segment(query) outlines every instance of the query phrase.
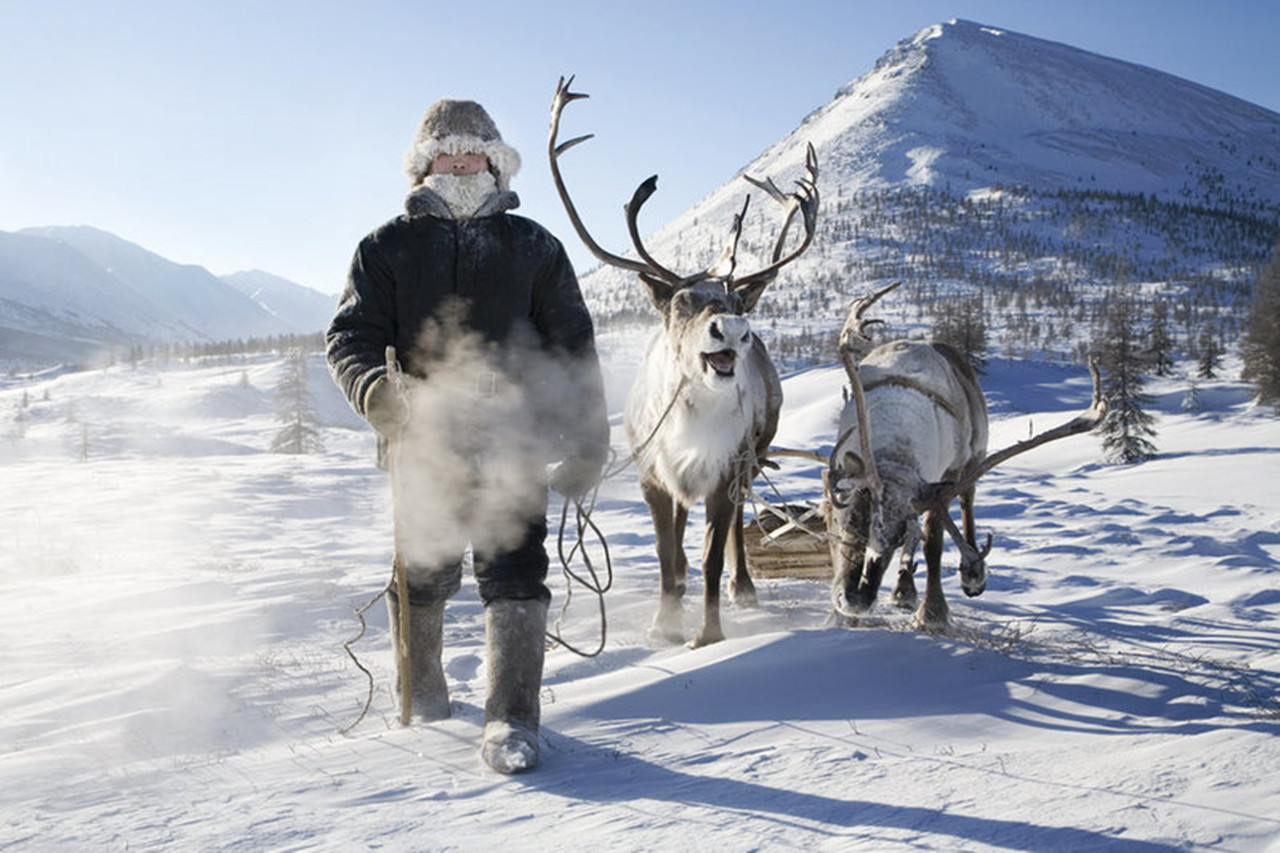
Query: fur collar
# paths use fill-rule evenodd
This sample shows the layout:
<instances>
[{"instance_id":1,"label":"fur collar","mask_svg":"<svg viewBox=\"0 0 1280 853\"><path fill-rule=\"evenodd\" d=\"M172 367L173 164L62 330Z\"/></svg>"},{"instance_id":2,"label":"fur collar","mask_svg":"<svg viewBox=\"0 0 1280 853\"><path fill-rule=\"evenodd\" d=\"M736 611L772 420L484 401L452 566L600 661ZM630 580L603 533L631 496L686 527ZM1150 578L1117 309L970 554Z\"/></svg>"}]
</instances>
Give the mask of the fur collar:
<instances>
[{"instance_id":1,"label":"fur collar","mask_svg":"<svg viewBox=\"0 0 1280 853\"><path fill-rule=\"evenodd\" d=\"M425 184L420 184L410 191L405 201L406 211L410 216L433 216L438 218L459 220L470 218L478 218L496 215L515 208L520 204L517 194L512 191L498 191L489 196L470 217L460 217L455 215L449 205L441 195Z\"/></svg>"}]
</instances>

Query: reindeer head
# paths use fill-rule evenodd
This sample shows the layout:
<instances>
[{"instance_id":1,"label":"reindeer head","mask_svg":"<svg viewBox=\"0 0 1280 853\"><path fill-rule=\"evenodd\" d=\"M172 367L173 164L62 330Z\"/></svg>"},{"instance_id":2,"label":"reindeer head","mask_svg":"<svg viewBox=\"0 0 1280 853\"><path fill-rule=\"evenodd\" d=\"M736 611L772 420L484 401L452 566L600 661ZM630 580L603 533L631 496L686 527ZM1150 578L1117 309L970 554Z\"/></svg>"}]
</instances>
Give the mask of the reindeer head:
<instances>
[{"instance_id":1,"label":"reindeer head","mask_svg":"<svg viewBox=\"0 0 1280 853\"><path fill-rule=\"evenodd\" d=\"M835 609L848 615L871 607L892 554L907 541L917 516L912 505L913 491L896 481L882 479L871 451L862 449L865 426L854 425L844 431L837 442L823 479L827 511L827 529L835 533L831 546L837 581L833 586ZM849 601L849 592L855 589L857 595Z\"/></svg>"},{"instance_id":2,"label":"reindeer head","mask_svg":"<svg viewBox=\"0 0 1280 853\"><path fill-rule=\"evenodd\" d=\"M678 289L660 309L663 313L666 334L674 357L683 376L696 377L709 387L715 389L736 379L739 366L748 355L752 346L752 334L742 299L715 280L706 280Z\"/></svg>"},{"instance_id":3,"label":"reindeer head","mask_svg":"<svg viewBox=\"0 0 1280 853\"><path fill-rule=\"evenodd\" d=\"M774 247L771 264L746 276L736 276L736 253L747 205L734 217L730 240L720 258L708 270L682 276L656 261L643 244L636 221L641 208L657 189L657 175L641 183L625 207L629 232L638 260L613 254L600 247L587 231L566 189L557 161L566 150L592 137L588 134L557 144L560 119L567 103L589 96L568 91L572 78L560 80L552 106L548 151L553 180L574 228L589 250L604 263L637 273L657 310L663 315L665 328L680 358L697 370L684 375L699 375L708 385L733 378L739 362L753 344L747 316L782 267L799 257L813 240L818 205L817 160L811 145L806 152L806 172L794 193L784 195L771 180L746 179L785 206L784 222ZM791 252L783 256L788 231L797 212L801 214L805 236Z\"/></svg>"}]
</instances>

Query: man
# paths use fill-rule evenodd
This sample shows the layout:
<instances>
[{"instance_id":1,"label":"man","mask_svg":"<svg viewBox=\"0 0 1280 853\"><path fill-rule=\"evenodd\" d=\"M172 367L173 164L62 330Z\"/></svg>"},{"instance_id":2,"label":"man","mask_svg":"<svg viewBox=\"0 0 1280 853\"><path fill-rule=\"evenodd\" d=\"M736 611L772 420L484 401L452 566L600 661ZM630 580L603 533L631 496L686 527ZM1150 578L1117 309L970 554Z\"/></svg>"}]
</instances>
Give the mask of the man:
<instances>
[{"instance_id":1,"label":"man","mask_svg":"<svg viewBox=\"0 0 1280 853\"><path fill-rule=\"evenodd\" d=\"M398 597L388 596L393 649L407 635L411 672L397 674L397 690L408 681L414 715L428 721L449 717L450 708L441 659L445 602L460 588L464 550L470 543L479 594L485 606L488 685L482 755L490 766L509 774L538 764L539 701L548 603L546 537L546 465L560 460L550 484L569 497L580 497L597 483L608 446L608 428L592 323L563 246L539 224L507 212L519 203L509 184L521 162L481 105L471 101L442 100L429 108L404 159L411 184L405 212L365 237L355 253L346 287L326 337L331 372L351 404L390 445L397 559L405 570L409 593L409 624L401 624ZM388 373L387 346L393 346L405 376Z\"/></svg>"}]
</instances>

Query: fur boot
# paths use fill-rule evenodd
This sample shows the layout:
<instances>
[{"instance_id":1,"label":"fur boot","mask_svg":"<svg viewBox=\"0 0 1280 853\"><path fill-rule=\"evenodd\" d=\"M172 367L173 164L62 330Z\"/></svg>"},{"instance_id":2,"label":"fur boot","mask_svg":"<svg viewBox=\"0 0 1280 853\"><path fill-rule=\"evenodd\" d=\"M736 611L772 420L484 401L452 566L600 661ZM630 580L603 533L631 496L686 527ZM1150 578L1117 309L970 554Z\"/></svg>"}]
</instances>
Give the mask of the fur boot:
<instances>
[{"instance_id":1,"label":"fur boot","mask_svg":"<svg viewBox=\"0 0 1280 853\"><path fill-rule=\"evenodd\" d=\"M496 771L509 774L533 769L539 762L540 691L544 658L548 602L536 600L497 600L486 606L488 696L486 700L482 750L483 760Z\"/></svg>"},{"instance_id":2,"label":"fur boot","mask_svg":"<svg viewBox=\"0 0 1280 853\"><path fill-rule=\"evenodd\" d=\"M447 686L442 665L443 626L445 605L444 601L422 606L410 605L408 633L410 664L411 707L414 716L428 722L446 719L451 715ZM403 680L399 671L400 661L399 649L400 625L398 600L393 592L387 595L392 647L397 669L396 692L399 697Z\"/></svg>"}]
</instances>

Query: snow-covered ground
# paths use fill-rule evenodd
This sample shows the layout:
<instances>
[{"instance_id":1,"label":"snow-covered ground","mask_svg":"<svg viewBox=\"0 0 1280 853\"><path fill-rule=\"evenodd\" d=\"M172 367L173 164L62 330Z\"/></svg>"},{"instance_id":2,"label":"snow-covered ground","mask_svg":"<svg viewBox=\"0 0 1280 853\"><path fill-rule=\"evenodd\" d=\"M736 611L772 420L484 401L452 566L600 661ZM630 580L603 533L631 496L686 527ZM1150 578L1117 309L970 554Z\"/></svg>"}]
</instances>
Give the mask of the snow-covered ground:
<instances>
[{"instance_id":1,"label":"snow-covered ground","mask_svg":"<svg viewBox=\"0 0 1280 853\"><path fill-rule=\"evenodd\" d=\"M0 383L0 598L0 848L20 850L882 850L1280 850L1280 435L1277 418L1250 410L1246 390L1233 380L1199 383L1200 413L1182 412L1185 382L1156 385L1160 458L1134 468L1101 464L1098 438L1081 436L1041 448L998 469L980 487L979 527L996 535L988 592L966 600L953 574L945 578L954 627L947 637L913 633L883 599L866 627L833 628L823 582L762 579L758 610L725 607L727 642L701 649L651 646L645 637L658 592L648 519L631 471L606 484L595 519L607 536L614 569L604 653L587 660L558 647L547 654L542 768L509 778L485 770L476 754L485 688L482 610L469 577L447 613L445 654L455 716L442 724L400 728L392 695L385 609L376 603L354 651L375 679L370 711L360 719L368 684L343 648L361 629L354 611L378 594L390 574L388 483L372 466L373 437L347 410L316 357L310 386L328 445L323 455L270 455L280 360L112 369ZM1084 370L994 361L986 379L996 446L1061 422L1088 403ZM820 368L789 377L780 446L829 448L842 374ZM594 596L576 586L561 629L577 645L593 648L602 630ZM788 462L772 484L788 501L817 497L820 476L812 463ZM565 581L553 567L556 610L567 600ZM686 604L689 628L696 623L699 577ZM701 539L700 519L687 538L692 553Z\"/></svg>"}]
</instances>

